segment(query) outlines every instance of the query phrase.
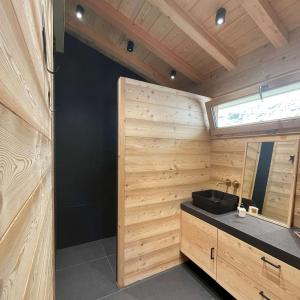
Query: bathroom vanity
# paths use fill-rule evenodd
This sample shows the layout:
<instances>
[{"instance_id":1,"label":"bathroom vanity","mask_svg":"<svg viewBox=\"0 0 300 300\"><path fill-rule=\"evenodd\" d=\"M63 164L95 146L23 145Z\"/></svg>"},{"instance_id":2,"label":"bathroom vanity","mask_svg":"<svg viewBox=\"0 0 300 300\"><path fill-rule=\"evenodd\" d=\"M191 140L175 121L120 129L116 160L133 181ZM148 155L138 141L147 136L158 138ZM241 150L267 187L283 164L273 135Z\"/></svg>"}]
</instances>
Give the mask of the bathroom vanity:
<instances>
[{"instance_id":1,"label":"bathroom vanity","mask_svg":"<svg viewBox=\"0 0 300 300\"><path fill-rule=\"evenodd\" d=\"M181 204L181 252L195 263L237 299L300 299L300 239L294 234L295 228L289 229L249 215L245 218L238 218L236 211L220 215L212 214L194 206L191 202Z\"/></svg>"}]
</instances>

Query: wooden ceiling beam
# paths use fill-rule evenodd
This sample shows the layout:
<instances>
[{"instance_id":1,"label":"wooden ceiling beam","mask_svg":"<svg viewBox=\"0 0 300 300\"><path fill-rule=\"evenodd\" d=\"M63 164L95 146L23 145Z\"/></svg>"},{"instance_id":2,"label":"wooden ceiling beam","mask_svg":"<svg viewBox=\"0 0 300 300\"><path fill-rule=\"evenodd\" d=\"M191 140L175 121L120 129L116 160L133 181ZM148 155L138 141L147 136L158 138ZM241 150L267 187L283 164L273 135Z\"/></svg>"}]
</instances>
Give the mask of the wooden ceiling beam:
<instances>
[{"instance_id":1,"label":"wooden ceiling beam","mask_svg":"<svg viewBox=\"0 0 300 300\"><path fill-rule=\"evenodd\" d=\"M67 13L66 16L66 27L68 31L76 36L78 36L85 40L89 41L93 46L97 50L101 52L103 51L105 55L107 55L114 60L121 63L130 69L140 74L152 82L171 87L175 88L175 84L169 80L168 76L164 76L156 70L155 70L150 66L130 53L115 45L106 38L99 34L89 25L83 22L78 20L74 17Z\"/></svg>"},{"instance_id":2,"label":"wooden ceiling beam","mask_svg":"<svg viewBox=\"0 0 300 300\"><path fill-rule=\"evenodd\" d=\"M149 50L179 72L183 74L196 83L200 83L205 80L204 76L171 50L167 47L162 44L159 40L152 36L146 31L139 26L135 24L128 18L121 13L105 1L93 0L84 0L82 3L87 6L104 19L123 32L127 34L130 38L139 43Z\"/></svg>"},{"instance_id":3,"label":"wooden ceiling beam","mask_svg":"<svg viewBox=\"0 0 300 300\"><path fill-rule=\"evenodd\" d=\"M167 16L183 31L211 56L228 70L232 70L236 67L236 63L234 58L224 46L222 45L201 26L194 21L189 14L184 11L174 0L149 0L151 4L155 5L161 12Z\"/></svg>"},{"instance_id":4,"label":"wooden ceiling beam","mask_svg":"<svg viewBox=\"0 0 300 300\"><path fill-rule=\"evenodd\" d=\"M282 24L279 19L276 13L272 7L268 0L240 0L242 6L247 12L266 36L276 48L284 47L288 45L288 32Z\"/></svg>"}]
</instances>

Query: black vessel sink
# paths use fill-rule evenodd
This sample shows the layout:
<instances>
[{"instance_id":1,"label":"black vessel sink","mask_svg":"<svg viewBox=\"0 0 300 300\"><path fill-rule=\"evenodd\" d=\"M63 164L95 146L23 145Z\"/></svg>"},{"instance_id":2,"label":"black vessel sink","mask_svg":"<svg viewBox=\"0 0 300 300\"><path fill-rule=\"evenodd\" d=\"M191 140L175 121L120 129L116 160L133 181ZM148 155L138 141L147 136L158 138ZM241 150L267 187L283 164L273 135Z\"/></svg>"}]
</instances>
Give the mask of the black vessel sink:
<instances>
[{"instance_id":1,"label":"black vessel sink","mask_svg":"<svg viewBox=\"0 0 300 300\"><path fill-rule=\"evenodd\" d=\"M232 211L236 210L238 205L239 200L238 196L223 192L215 190L206 190L204 191L200 191L194 192L192 193L193 205L211 213L217 214L221 214Z\"/></svg>"}]
</instances>

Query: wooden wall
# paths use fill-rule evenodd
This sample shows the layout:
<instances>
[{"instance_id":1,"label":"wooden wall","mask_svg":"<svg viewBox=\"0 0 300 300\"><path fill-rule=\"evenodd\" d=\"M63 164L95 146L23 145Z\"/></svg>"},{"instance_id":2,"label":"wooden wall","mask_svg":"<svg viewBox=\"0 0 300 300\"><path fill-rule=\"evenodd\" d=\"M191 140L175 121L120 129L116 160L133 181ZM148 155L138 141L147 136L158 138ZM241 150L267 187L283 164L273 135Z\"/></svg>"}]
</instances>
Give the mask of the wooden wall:
<instances>
[{"instance_id":1,"label":"wooden wall","mask_svg":"<svg viewBox=\"0 0 300 300\"><path fill-rule=\"evenodd\" d=\"M217 139L211 141L211 181L214 182L224 179L238 180L240 182L242 181L242 177L243 163L245 151L246 144L247 142L262 141L268 141L278 140L282 141L300 139L300 135L290 135L288 136L271 136L267 137L226 139ZM300 227L300 162L298 166L295 207L294 212L293 225ZM231 189L229 192L233 192Z\"/></svg>"},{"instance_id":2,"label":"wooden wall","mask_svg":"<svg viewBox=\"0 0 300 300\"><path fill-rule=\"evenodd\" d=\"M291 190L293 189L294 175L293 177L294 170L294 166L290 160L290 156L293 155L295 156L297 153L298 142L294 141L288 141L284 142L278 142L274 144L274 146L270 168L269 175L263 209L263 215L271 218L278 221L286 224L288 220L290 197Z\"/></svg>"},{"instance_id":3,"label":"wooden wall","mask_svg":"<svg viewBox=\"0 0 300 300\"><path fill-rule=\"evenodd\" d=\"M47 40L49 68L52 68L52 46L53 42L52 25L52 0L44 0L20 1L16 0L0 0L1 33L0 38L0 299L54 299L53 259L54 255L53 241L53 207L52 148L52 115L49 108L48 92L50 92L50 103L53 95L52 76L45 71L42 43L42 14L44 14Z\"/></svg>"},{"instance_id":4,"label":"wooden wall","mask_svg":"<svg viewBox=\"0 0 300 300\"><path fill-rule=\"evenodd\" d=\"M180 227L180 203L190 197L192 191L199 189L202 183L209 180L210 154L210 143L204 119L202 102L206 98L147 83L121 78L119 82L119 143L118 224L118 282L119 286L127 285L136 281L174 266L181 262L179 247Z\"/></svg>"},{"instance_id":5,"label":"wooden wall","mask_svg":"<svg viewBox=\"0 0 300 300\"><path fill-rule=\"evenodd\" d=\"M284 77L286 74L295 73L295 78L300 77L300 47L300 29L298 28L290 32L289 37L289 46L281 48L275 48L269 43L260 48L250 53L239 58L237 67L233 70L229 72L224 69L217 70L211 73L209 77L201 86L195 87L190 91L211 97L220 97L224 96L237 95L240 91L267 81L273 78ZM233 139L226 139L212 140L211 149L212 149L211 158L211 177L213 181L223 178L227 178L241 180L244 154L246 141L256 140L255 138L245 139L247 138ZM298 175L296 198L294 218L294 225L300 226L300 179ZM299 136L283 136L279 137L269 137L270 140L279 139L299 138ZM298 168L298 174L300 173Z\"/></svg>"}]
</instances>

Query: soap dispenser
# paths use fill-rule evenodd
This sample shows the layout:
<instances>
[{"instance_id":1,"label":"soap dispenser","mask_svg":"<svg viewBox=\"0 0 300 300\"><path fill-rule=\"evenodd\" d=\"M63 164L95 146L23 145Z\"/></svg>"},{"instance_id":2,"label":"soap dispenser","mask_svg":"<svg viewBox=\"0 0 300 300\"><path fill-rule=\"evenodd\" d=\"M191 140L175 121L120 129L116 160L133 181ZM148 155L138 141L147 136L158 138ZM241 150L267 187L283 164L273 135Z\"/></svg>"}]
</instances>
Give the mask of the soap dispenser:
<instances>
[{"instance_id":1,"label":"soap dispenser","mask_svg":"<svg viewBox=\"0 0 300 300\"><path fill-rule=\"evenodd\" d=\"M243 204L242 202L238 208L238 216L241 217L246 217L246 210Z\"/></svg>"}]
</instances>

